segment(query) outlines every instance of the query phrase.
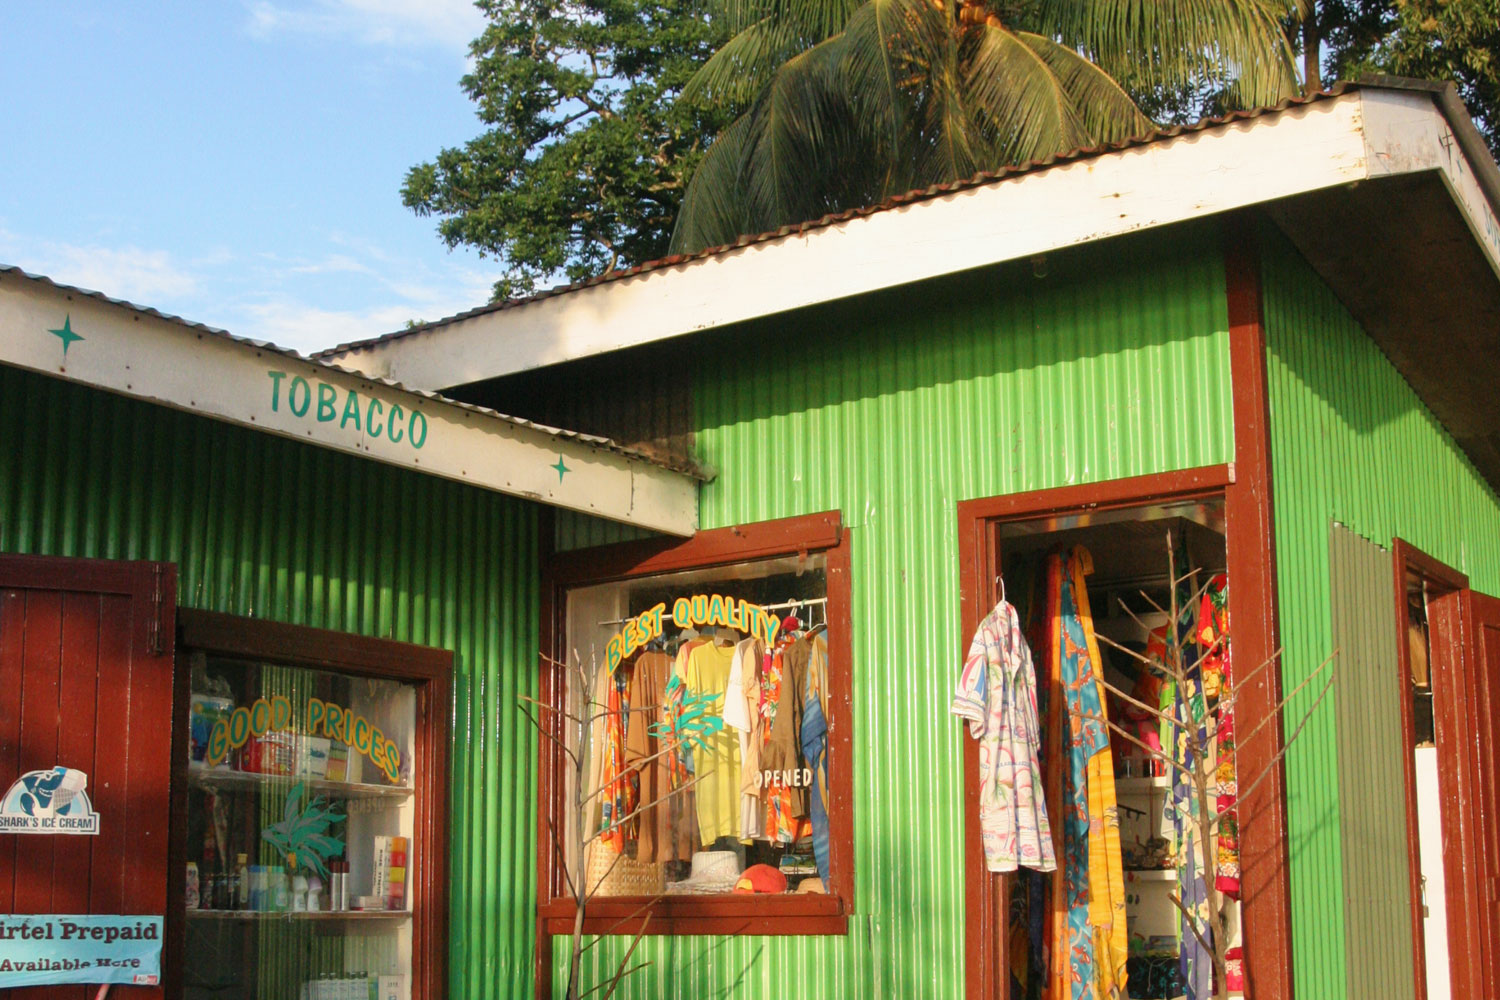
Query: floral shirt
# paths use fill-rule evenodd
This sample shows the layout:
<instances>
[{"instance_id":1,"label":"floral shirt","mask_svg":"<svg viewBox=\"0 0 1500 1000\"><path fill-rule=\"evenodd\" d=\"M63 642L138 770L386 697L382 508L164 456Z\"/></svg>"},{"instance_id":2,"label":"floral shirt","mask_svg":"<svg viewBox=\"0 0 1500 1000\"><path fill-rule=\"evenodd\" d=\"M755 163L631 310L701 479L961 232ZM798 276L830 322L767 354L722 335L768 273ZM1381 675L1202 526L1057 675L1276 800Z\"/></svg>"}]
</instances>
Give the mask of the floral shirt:
<instances>
[{"instance_id":1,"label":"floral shirt","mask_svg":"<svg viewBox=\"0 0 1500 1000\"><path fill-rule=\"evenodd\" d=\"M1052 836L1044 800L1044 784L1038 758L1040 739L1036 705L1035 680L1031 651L1022 637L1015 608L1003 600L983 621L974 636L951 705L952 713L968 721L971 735L980 741L980 824L988 871L1015 871L1020 865L1040 871L1055 871L1056 865Z\"/></svg>"}]
</instances>

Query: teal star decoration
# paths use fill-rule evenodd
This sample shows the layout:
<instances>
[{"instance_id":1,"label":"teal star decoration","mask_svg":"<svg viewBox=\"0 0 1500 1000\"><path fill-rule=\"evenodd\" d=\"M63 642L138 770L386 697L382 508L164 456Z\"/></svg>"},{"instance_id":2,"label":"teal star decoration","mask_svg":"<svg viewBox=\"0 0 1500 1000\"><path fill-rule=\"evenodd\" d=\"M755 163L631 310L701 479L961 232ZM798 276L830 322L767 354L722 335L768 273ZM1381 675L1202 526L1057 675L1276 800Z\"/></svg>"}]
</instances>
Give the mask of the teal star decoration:
<instances>
[{"instance_id":1,"label":"teal star decoration","mask_svg":"<svg viewBox=\"0 0 1500 1000\"><path fill-rule=\"evenodd\" d=\"M563 456L559 455L559 461L554 465L549 467L558 471L559 477L559 481L561 484L564 474L572 470L565 465Z\"/></svg>"},{"instance_id":2,"label":"teal star decoration","mask_svg":"<svg viewBox=\"0 0 1500 1000\"><path fill-rule=\"evenodd\" d=\"M71 330L70 319L70 314L65 316L65 322L63 327L58 329L52 329L48 331L61 339L63 347L63 353L65 359L68 349L72 342L85 340L86 339Z\"/></svg>"}]
</instances>

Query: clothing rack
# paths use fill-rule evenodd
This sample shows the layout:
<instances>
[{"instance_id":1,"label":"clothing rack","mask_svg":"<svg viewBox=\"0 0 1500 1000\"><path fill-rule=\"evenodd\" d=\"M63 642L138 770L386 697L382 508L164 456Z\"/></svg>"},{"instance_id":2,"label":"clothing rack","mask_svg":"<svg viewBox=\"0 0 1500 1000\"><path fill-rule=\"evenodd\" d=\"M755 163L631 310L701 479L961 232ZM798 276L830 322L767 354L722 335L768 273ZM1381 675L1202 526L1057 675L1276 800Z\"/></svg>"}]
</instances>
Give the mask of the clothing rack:
<instances>
[{"instance_id":1,"label":"clothing rack","mask_svg":"<svg viewBox=\"0 0 1500 1000\"><path fill-rule=\"evenodd\" d=\"M790 600L775 604L757 605L761 610L768 611L784 610L814 605L824 605L829 601L827 597L798 600ZM604 627L621 625L633 620L638 616L631 617L614 620L601 621L597 625ZM676 623L675 618L670 614L663 614L662 621Z\"/></svg>"}]
</instances>

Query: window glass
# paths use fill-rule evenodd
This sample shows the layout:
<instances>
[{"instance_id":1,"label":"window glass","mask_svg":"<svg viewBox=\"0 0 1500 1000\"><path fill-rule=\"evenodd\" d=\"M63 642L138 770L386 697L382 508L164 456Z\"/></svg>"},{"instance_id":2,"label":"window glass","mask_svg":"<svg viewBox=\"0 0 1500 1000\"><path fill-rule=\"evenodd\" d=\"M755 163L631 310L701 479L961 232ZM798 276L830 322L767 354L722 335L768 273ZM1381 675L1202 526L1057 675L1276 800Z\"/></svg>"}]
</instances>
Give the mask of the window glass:
<instances>
[{"instance_id":1,"label":"window glass","mask_svg":"<svg viewBox=\"0 0 1500 1000\"><path fill-rule=\"evenodd\" d=\"M817 554L675 573L573 589L568 594L570 748L581 755L582 779L569 782L567 856L572 873L586 872L589 891L596 896L626 895L826 892L828 885L828 794L830 772L843 763L828 758L829 678L847 667L828 660L826 565Z\"/></svg>"},{"instance_id":2,"label":"window glass","mask_svg":"<svg viewBox=\"0 0 1500 1000\"><path fill-rule=\"evenodd\" d=\"M185 995L190 998L404 999L410 996L414 769L416 691L408 684L192 653L187 827Z\"/></svg>"}]
</instances>

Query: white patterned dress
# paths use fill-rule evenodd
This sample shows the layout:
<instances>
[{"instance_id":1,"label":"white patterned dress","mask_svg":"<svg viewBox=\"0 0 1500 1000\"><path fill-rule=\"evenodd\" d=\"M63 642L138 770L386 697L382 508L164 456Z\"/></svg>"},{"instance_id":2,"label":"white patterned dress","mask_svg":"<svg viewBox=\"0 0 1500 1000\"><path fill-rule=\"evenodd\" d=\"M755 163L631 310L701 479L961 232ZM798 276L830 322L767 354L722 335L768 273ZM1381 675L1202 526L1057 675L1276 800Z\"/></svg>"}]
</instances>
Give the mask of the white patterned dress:
<instances>
[{"instance_id":1,"label":"white patterned dress","mask_svg":"<svg viewBox=\"0 0 1500 1000\"><path fill-rule=\"evenodd\" d=\"M1038 757L1040 742L1033 662L1013 606L1003 600L983 621L974 636L951 705L951 713L969 721L970 734L979 741L980 779L980 821L987 869L996 872L1015 871L1019 865L1044 872L1056 870L1053 842L1044 801L1044 785Z\"/></svg>"}]
</instances>

